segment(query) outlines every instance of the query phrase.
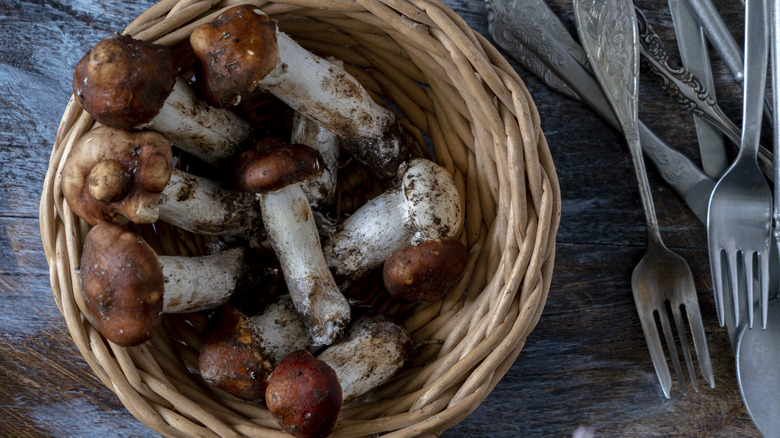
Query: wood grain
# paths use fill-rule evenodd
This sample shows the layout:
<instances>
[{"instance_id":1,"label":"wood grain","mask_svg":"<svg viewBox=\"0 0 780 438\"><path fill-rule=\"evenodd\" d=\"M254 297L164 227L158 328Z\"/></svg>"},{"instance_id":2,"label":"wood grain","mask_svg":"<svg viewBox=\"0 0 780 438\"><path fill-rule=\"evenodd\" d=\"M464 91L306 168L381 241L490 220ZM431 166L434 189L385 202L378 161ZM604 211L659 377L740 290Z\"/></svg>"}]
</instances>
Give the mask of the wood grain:
<instances>
[{"instance_id":1,"label":"wood grain","mask_svg":"<svg viewBox=\"0 0 780 438\"><path fill-rule=\"evenodd\" d=\"M447 437L570 436L580 425L594 429L598 436L759 437L741 401L735 377L734 360L725 330L718 327L712 297L705 229L652 169L650 177L663 237L669 247L687 259L695 277L715 372L716 388L711 390L700 378L701 391L682 394L676 381L670 401L662 396L641 332L629 285L631 272L644 251L645 227L630 158L622 138L582 105L557 95L513 62L534 97L559 175L563 199L555 275L543 316L514 365L484 403L466 419L441 435ZM26 0L0 3L0 229L0 406L0 436L122 437L149 437L157 435L129 414L114 394L95 377L73 344L52 295L38 228L38 205L44 174L61 115L69 98L72 69L84 52L101 38L120 29L153 4L153 0L47 1ZM643 76L640 117L670 143L698 162L695 134L690 117L675 108L651 80ZM741 97L722 61L712 54L719 100L726 113L739 123ZM448 4L478 32L487 36L486 6L479 0L446 0ZM671 24L665 2L637 1L674 55ZM717 4L739 40L742 19L741 3L735 0L717 0ZM572 31L570 2L551 0L550 5Z\"/></svg>"}]
</instances>

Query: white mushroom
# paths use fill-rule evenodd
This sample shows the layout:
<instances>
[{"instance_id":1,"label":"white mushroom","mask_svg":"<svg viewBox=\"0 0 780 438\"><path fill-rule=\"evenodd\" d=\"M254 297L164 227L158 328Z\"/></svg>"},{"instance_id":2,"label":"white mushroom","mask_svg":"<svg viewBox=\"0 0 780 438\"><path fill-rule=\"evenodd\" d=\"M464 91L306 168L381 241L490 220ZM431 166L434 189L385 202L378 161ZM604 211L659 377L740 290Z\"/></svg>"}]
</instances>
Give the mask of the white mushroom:
<instances>
[{"instance_id":1,"label":"white mushroom","mask_svg":"<svg viewBox=\"0 0 780 438\"><path fill-rule=\"evenodd\" d=\"M80 217L92 225L104 221L120 224L131 222L141 224L152 223L161 219L183 229L199 234L249 236L257 235L262 226L259 212L253 195L221 188L216 182L172 168L171 144L161 134L151 131L132 132L100 125L86 133L74 144L63 168L61 185L64 197L73 211Z\"/></svg>"},{"instance_id":2,"label":"white mushroom","mask_svg":"<svg viewBox=\"0 0 780 438\"><path fill-rule=\"evenodd\" d=\"M232 111L212 107L206 102L197 98L193 89L186 81L177 77L174 87L160 111L148 124L147 128L161 133L175 146L212 165L218 164L219 160L230 156L240 151L242 147L252 136L252 127Z\"/></svg>"},{"instance_id":3,"label":"white mushroom","mask_svg":"<svg viewBox=\"0 0 780 438\"><path fill-rule=\"evenodd\" d=\"M363 316L350 327L345 338L325 349L317 358L328 364L336 373L341 386L344 403L354 400L385 383L398 373L412 357L413 343L410 335L405 329L382 316Z\"/></svg>"},{"instance_id":4,"label":"white mushroom","mask_svg":"<svg viewBox=\"0 0 780 438\"><path fill-rule=\"evenodd\" d=\"M429 240L456 237L462 226L463 218L459 193L452 178L444 168L431 161L423 159L412 159L403 174L401 185L372 199L339 224L335 232L325 243L323 250L328 264L343 288L378 267L397 250Z\"/></svg>"},{"instance_id":5,"label":"white mushroom","mask_svg":"<svg viewBox=\"0 0 780 438\"><path fill-rule=\"evenodd\" d=\"M297 111L293 114L291 138L291 142L310 146L320 153L324 165L322 174L318 177L304 181L302 186L313 209L320 211L326 210L334 206L338 171L338 163L340 148L338 137L307 116ZM344 63L338 59L328 58L329 62L342 69Z\"/></svg>"},{"instance_id":6,"label":"white mushroom","mask_svg":"<svg viewBox=\"0 0 780 438\"><path fill-rule=\"evenodd\" d=\"M164 189L158 206L160 219L182 229L199 234L211 235L252 237L260 234L262 227L260 212L254 195L248 193L226 189L214 181L176 169L174 169L169 182Z\"/></svg>"},{"instance_id":7,"label":"white mushroom","mask_svg":"<svg viewBox=\"0 0 780 438\"><path fill-rule=\"evenodd\" d=\"M299 185L295 184L284 189L259 195L263 221L268 237L279 260L288 290L298 311L309 329L310 335L315 345L329 345L341 335L350 318L350 306L337 285L323 255L316 224L310 207L304 193Z\"/></svg>"},{"instance_id":8,"label":"white mushroom","mask_svg":"<svg viewBox=\"0 0 780 438\"><path fill-rule=\"evenodd\" d=\"M263 139L253 147L241 153L236 167L238 186L240 190L257 193L265 231L279 262L289 293L296 308L308 328L313 342L318 345L328 345L340 336L350 319L350 305L339 289L324 258L313 211L301 186L301 180L318 176L322 171L321 159L316 151L307 146L281 143L279 139Z\"/></svg>"},{"instance_id":9,"label":"white mushroom","mask_svg":"<svg viewBox=\"0 0 780 438\"><path fill-rule=\"evenodd\" d=\"M319 176L303 182L302 186L312 208L322 211L331 207L335 201L335 191L338 169L339 145L338 138L330 132L309 118L297 112L293 115L293 128L291 136L291 143L308 145L319 152L323 161L323 173Z\"/></svg>"},{"instance_id":10,"label":"white mushroom","mask_svg":"<svg viewBox=\"0 0 780 438\"><path fill-rule=\"evenodd\" d=\"M381 177L394 177L400 164L408 157L408 139L403 136L402 129L393 112L375 102L358 81L344 70L303 48L287 35L278 31L274 22L259 9L251 5L242 5L228 9L214 20L195 29L189 40L200 65L198 81L206 97L213 106L222 107L236 104L243 96L257 89L269 91L294 109L308 116L324 128L342 138L341 147L369 169Z\"/></svg>"},{"instance_id":11,"label":"white mushroom","mask_svg":"<svg viewBox=\"0 0 780 438\"><path fill-rule=\"evenodd\" d=\"M239 288L254 288L261 277L256 274L261 271L243 248L235 248L211 255L199 257L158 256L150 246L139 236L116 225L102 222L92 228L86 238L81 259L80 278L87 305L98 324L98 328L105 337L115 343L124 346L137 345L146 341L160 328L162 313L185 313L215 308L225 303Z\"/></svg>"}]
</instances>

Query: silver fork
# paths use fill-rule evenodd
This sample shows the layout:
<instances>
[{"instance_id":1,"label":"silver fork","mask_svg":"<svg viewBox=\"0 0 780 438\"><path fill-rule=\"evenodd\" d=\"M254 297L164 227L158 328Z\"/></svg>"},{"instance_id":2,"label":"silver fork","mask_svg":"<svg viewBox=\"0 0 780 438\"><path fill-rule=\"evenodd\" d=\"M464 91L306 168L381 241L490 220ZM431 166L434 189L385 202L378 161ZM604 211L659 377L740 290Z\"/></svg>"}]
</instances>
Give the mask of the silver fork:
<instances>
[{"instance_id":1,"label":"silver fork","mask_svg":"<svg viewBox=\"0 0 780 438\"><path fill-rule=\"evenodd\" d=\"M774 218L773 229L774 241L780 254L780 4L776 1L771 1L770 14L770 42L771 66L771 80L773 127L772 136L774 156L773 171L774 193L773 220ZM773 266L772 269L777 269L777 266Z\"/></svg>"},{"instance_id":2,"label":"silver fork","mask_svg":"<svg viewBox=\"0 0 780 438\"><path fill-rule=\"evenodd\" d=\"M644 256L634 270L632 277L632 288L641 324L655 369L665 396L670 398L671 378L658 331L656 317L661 326L674 370L684 393L685 386L674 338L665 303L670 305L680 344L692 385L698 391L697 383L682 313L686 311L699 361L706 362L701 368L711 370L705 335L700 315L693 276L686 261L666 247L661 238L639 140L637 111L638 101L639 58L637 20L632 0L574 0L574 12L581 41L596 75L621 124L632 156L647 224L647 248ZM711 371L705 378L714 388L714 378Z\"/></svg>"},{"instance_id":3,"label":"silver fork","mask_svg":"<svg viewBox=\"0 0 780 438\"><path fill-rule=\"evenodd\" d=\"M734 162L716 185L709 203L707 230L709 251L715 301L720 325L724 325L727 311L724 301L724 293L729 292L734 326L738 328L741 315L740 305L744 301L749 327L753 326L754 300L754 289L757 281L760 293L759 300L762 317L762 328L766 327L769 281L769 261L772 221L772 195L769 185L761 172L758 162L758 150L761 128L768 58L768 21L769 11L764 0L748 0L746 4L744 81L743 88L743 120L740 150Z\"/></svg>"}]
</instances>

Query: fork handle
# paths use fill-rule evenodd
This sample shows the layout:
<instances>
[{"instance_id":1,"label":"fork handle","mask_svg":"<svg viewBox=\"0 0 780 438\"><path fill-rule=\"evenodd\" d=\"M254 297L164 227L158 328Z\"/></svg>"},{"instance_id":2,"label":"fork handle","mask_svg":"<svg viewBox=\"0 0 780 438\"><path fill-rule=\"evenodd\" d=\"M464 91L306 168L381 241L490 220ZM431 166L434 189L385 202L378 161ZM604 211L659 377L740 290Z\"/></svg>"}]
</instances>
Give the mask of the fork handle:
<instances>
[{"instance_id":1,"label":"fork handle","mask_svg":"<svg viewBox=\"0 0 780 438\"><path fill-rule=\"evenodd\" d=\"M773 217L775 222L773 229L777 247L780 253L780 4L776 1L771 1L770 29L771 68L771 75L772 79L771 84L773 108L773 127L772 134L774 157L778 157L773 161L774 192L774 204Z\"/></svg>"},{"instance_id":2,"label":"fork handle","mask_svg":"<svg viewBox=\"0 0 780 438\"><path fill-rule=\"evenodd\" d=\"M717 103L715 97L711 95L705 83L681 66L674 67L669 64L669 57L661 39L648 22L644 14L640 9L636 8L639 37L642 70L657 79L668 94L675 99L680 106L707 120L715 126L737 144L739 144L741 134L739 129L725 114Z\"/></svg>"},{"instance_id":3,"label":"fork handle","mask_svg":"<svg viewBox=\"0 0 780 438\"><path fill-rule=\"evenodd\" d=\"M740 147L740 154L748 154L757 158L761 129L764 99L766 88L766 79L768 56L768 18L770 14L765 0L746 0L745 50L743 100L743 120L742 137Z\"/></svg>"},{"instance_id":4,"label":"fork handle","mask_svg":"<svg viewBox=\"0 0 780 438\"><path fill-rule=\"evenodd\" d=\"M642 154L642 148L637 130L626 129L626 138L632 158L644 213L645 214L648 237L659 240L660 242L660 235L657 217L654 205L653 199L643 155Z\"/></svg>"},{"instance_id":5,"label":"fork handle","mask_svg":"<svg viewBox=\"0 0 780 438\"><path fill-rule=\"evenodd\" d=\"M632 0L573 0L575 16L580 37L595 74L624 131L629 150L631 154L647 224L648 233L653 234L658 233L658 224L642 152L638 129L639 50L637 17Z\"/></svg>"},{"instance_id":6,"label":"fork handle","mask_svg":"<svg viewBox=\"0 0 780 438\"><path fill-rule=\"evenodd\" d=\"M724 21L710 0L688 0L688 4L713 45L717 51L724 63L731 73L736 83L742 84L744 78L743 65L743 58L738 45L730 33Z\"/></svg>"}]
</instances>

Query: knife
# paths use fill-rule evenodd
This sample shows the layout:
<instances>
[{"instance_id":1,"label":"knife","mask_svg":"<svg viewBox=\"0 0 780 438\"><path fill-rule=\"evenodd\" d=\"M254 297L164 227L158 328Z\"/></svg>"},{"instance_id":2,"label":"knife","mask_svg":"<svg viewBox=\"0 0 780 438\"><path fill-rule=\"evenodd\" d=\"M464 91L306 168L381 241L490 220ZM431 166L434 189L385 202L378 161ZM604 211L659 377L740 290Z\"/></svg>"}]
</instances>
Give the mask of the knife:
<instances>
[{"instance_id":1,"label":"knife","mask_svg":"<svg viewBox=\"0 0 780 438\"><path fill-rule=\"evenodd\" d=\"M576 96L613 127L619 130L619 124L604 93L592 74L584 51L568 32L564 25L543 0L486 0L489 33L496 44L508 53L529 71L539 77L547 84L565 84L565 88L557 86L552 88L568 96ZM700 221L706 224L708 201L715 184L714 180L706 174L689 159L665 143L640 121L639 131L644 153L658 169L662 177L680 196Z\"/></svg>"},{"instance_id":2,"label":"knife","mask_svg":"<svg viewBox=\"0 0 780 438\"><path fill-rule=\"evenodd\" d=\"M668 0L670 10L681 60L684 67L692 74L702 80L712 99L715 100L714 82L707 47L707 41L703 29L698 23L689 5L682 0ZM710 177L717 179L723 174L728 166L728 161L723 136L718 130L700 116L693 114L694 122L698 140L701 160L703 169Z\"/></svg>"}]
</instances>

